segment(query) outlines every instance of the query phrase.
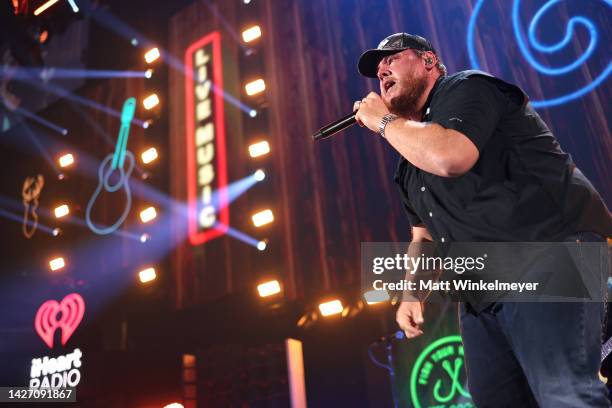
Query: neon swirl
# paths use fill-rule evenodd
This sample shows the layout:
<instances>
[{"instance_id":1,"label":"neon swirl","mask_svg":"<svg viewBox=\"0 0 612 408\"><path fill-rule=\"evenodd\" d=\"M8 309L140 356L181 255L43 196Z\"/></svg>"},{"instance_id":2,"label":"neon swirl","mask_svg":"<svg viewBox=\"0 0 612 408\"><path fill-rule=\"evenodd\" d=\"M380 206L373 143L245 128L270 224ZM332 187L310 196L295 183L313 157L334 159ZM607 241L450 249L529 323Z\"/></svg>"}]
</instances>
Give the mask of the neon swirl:
<instances>
[{"instance_id":1,"label":"neon swirl","mask_svg":"<svg viewBox=\"0 0 612 408\"><path fill-rule=\"evenodd\" d=\"M109 154L101 163L98 170L98 184L88 203L86 210L86 222L90 229L95 233L102 235L113 233L124 222L128 215L131 207L132 202L131 191L128 182L135 165L135 159L132 153L127 150L127 143L129 135L130 124L134 116L136 103L135 98L129 98L124 102L121 120L121 125L116 145L114 154ZM94 223L91 218L91 212L94 204L102 190L112 193L117 191L123 187L126 198L126 204L121 215L114 223L109 226L99 226ZM118 171L120 175L116 183L111 184L111 175ZM128 160L127 170L124 168L126 156Z\"/></svg>"},{"instance_id":2,"label":"neon swirl","mask_svg":"<svg viewBox=\"0 0 612 408\"><path fill-rule=\"evenodd\" d=\"M545 75L552 76L563 75L576 70L592 56L598 42L598 32L592 21L582 16L577 16L570 18L566 25L565 34L561 40L553 44L543 44L537 39L536 29L543 15L562 0L551 0L545 3L535 14L529 24L527 32L528 44L525 42L519 13L521 0L514 0L512 10L512 24L519 49L529 64L537 71ZM564 66L558 67L548 67L543 65L535 59L529 47L546 54L558 52L570 44L578 25L585 27L589 34L589 43L585 51L574 61ZM575 91L555 98L530 101L535 108L540 108L560 105L581 97L597 87L606 80L612 70L612 61L609 61L605 69L587 85ZM478 0L471 15L467 32L467 45L471 66L475 69L481 69L475 49L474 40L476 22L485 0ZM608 6L612 8L612 0L604 0Z\"/></svg>"}]
</instances>

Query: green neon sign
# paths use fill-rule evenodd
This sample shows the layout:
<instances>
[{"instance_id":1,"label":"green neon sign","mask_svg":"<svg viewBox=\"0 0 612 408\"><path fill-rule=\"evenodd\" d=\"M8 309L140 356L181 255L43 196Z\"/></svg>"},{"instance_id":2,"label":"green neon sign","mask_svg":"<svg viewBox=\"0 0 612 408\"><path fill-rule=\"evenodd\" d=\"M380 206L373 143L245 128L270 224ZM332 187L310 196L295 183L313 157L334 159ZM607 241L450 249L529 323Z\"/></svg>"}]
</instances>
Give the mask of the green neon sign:
<instances>
[{"instance_id":1,"label":"green neon sign","mask_svg":"<svg viewBox=\"0 0 612 408\"><path fill-rule=\"evenodd\" d=\"M456 334L438 339L426 347L418 357L413 367L410 380L410 386L411 398L414 408L470 408L474 407L471 397L464 385L465 381L464 360L464 352L461 337Z\"/></svg>"}]
</instances>

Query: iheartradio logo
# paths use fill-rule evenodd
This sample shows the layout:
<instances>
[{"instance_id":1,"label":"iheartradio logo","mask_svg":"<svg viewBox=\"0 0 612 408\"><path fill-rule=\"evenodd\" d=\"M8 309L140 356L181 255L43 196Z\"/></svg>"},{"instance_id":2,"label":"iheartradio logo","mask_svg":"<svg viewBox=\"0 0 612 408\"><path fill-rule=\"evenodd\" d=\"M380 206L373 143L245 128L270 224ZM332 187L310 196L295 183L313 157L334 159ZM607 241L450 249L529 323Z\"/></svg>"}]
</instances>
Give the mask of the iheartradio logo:
<instances>
[{"instance_id":1,"label":"iheartradio logo","mask_svg":"<svg viewBox=\"0 0 612 408\"><path fill-rule=\"evenodd\" d=\"M61 343L64 346L72 335L80 323L83 317L85 309L85 303L82 297L76 293L71 293L63 298L60 303L55 300L49 300L43 303L39 308L36 314L35 321L35 330L49 348L53 348L54 338L55 331L59 328L61 331Z\"/></svg>"}]
</instances>

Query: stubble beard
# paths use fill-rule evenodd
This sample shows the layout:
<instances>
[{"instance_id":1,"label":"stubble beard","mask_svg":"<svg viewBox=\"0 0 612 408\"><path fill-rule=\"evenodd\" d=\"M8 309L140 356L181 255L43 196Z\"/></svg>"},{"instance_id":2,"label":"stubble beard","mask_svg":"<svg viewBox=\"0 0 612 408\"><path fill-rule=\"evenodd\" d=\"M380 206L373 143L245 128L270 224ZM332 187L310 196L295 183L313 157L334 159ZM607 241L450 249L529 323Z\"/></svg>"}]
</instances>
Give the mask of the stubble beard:
<instances>
[{"instance_id":1,"label":"stubble beard","mask_svg":"<svg viewBox=\"0 0 612 408\"><path fill-rule=\"evenodd\" d=\"M416 117L418 113L418 102L425 91L427 86L426 78L416 78L412 78L404 81L403 92L387 102L387 107L390 112L401 117L410 118Z\"/></svg>"}]
</instances>

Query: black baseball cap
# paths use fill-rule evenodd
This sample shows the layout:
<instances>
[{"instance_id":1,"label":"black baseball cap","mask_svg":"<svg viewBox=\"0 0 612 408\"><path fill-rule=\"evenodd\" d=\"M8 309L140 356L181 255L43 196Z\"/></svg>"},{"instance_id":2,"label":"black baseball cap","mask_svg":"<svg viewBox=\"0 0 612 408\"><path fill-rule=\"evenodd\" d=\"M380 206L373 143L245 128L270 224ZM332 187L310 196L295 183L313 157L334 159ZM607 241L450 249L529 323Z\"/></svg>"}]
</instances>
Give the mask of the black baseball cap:
<instances>
[{"instance_id":1,"label":"black baseball cap","mask_svg":"<svg viewBox=\"0 0 612 408\"><path fill-rule=\"evenodd\" d=\"M384 57L407 49L411 49L423 51L430 51L436 54L436 51L428 40L421 36L402 32L393 34L385 38L378 44L377 48L368 50L361 55L358 64L358 69L361 74L367 77L376 78L377 68L379 63Z\"/></svg>"}]
</instances>

